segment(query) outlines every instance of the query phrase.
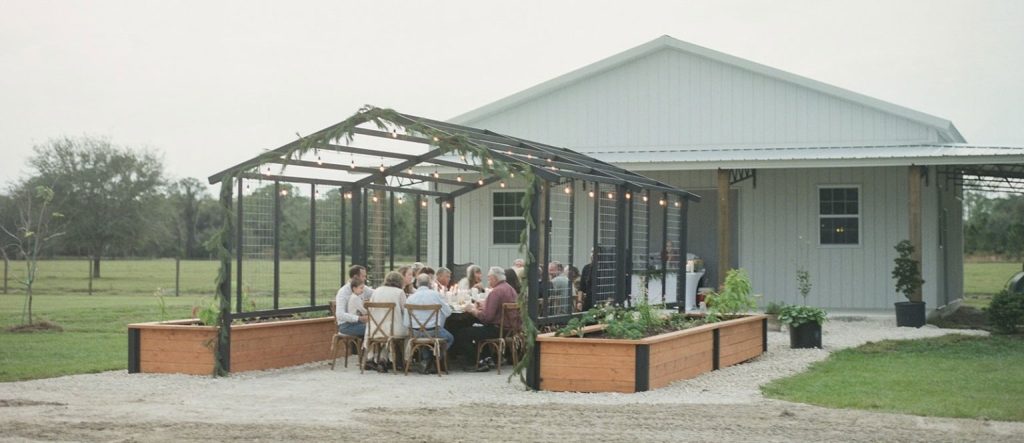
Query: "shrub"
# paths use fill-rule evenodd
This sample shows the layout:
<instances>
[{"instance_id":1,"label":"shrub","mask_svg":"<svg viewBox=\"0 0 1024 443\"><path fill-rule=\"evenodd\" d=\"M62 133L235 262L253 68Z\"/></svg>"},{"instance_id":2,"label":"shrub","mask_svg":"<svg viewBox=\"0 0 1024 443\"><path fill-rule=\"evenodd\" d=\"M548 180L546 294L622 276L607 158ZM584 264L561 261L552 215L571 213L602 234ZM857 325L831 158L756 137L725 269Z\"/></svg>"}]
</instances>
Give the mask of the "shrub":
<instances>
[{"instance_id":1,"label":"shrub","mask_svg":"<svg viewBox=\"0 0 1024 443\"><path fill-rule=\"evenodd\" d=\"M744 269L733 269L728 272L721 292L713 292L707 296L707 303L709 310L707 317L707 322L716 322L726 316L732 316L749 311L757 306L756 299L751 295L752 287L751 280Z\"/></svg>"},{"instance_id":2,"label":"shrub","mask_svg":"<svg viewBox=\"0 0 1024 443\"><path fill-rule=\"evenodd\" d=\"M915 299L920 288L925 282L921 277L920 269L917 261L912 258L914 251L914 245L908 240L902 240L894 247L898 253L898 257L894 260L895 266L892 272L892 276L896 281L895 287L897 292L902 294L910 301L920 301Z\"/></svg>"},{"instance_id":3,"label":"shrub","mask_svg":"<svg viewBox=\"0 0 1024 443\"><path fill-rule=\"evenodd\" d=\"M768 303L765 308L765 314L772 315L778 315L781 311L781 310L787 306L784 302L773 302Z\"/></svg>"},{"instance_id":4,"label":"shrub","mask_svg":"<svg viewBox=\"0 0 1024 443\"><path fill-rule=\"evenodd\" d=\"M824 323L827 313L823 309L815 307L794 305L784 307L779 314L779 322L790 327L795 327L807 323L815 322L820 325Z\"/></svg>"},{"instance_id":5,"label":"shrub","mask_svg":"<svg viewBox=\"0 0 1024 443\"><path fill-rule=\"evenodd\" d=\"M1004 289L995 295L987 309L989 320L995 332L1005 334L1012 334L1018 332L1019 326L1024 324L1024 292L1012 292L1006 289Z\"/></svg>"}]
</instances>

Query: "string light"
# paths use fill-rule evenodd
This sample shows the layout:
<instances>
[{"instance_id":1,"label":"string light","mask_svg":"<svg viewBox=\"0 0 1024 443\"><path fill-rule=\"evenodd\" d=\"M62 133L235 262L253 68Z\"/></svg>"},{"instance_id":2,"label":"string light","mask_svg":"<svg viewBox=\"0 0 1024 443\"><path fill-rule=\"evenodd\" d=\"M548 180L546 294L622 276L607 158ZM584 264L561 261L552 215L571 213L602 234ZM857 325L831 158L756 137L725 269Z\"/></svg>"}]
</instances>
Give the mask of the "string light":
<instances>
[{"instance_id":1,"label":"string light","mask_svg":"<svg viewBox=\"0 0 1024 443\"><path fill-rule=\"evenodd\" d=\"M571 194L572 190L570 185L567 185L564 189L564 193L567 194Z\"/></svg>"},{"instance_id":2,"label":"string light","mask_svg":"<svg viewBox=\"0 0 1024 443\"><path fill-rule=\"evenodd\" d=\"M423 207L427 207L428 204L426 200L422 200L424 201L421 201L421 206Z\"/></svg>"},{"instance_id":3,"label":"string light","mask_svg":"<svg viewBox=\"0 0 1024 443\"><path fill-rule=\"evenodd\" d=\"M515 178L515 173L513 172L510 173L510 178Z\"/></svg>"},{"instance_id":4,"label":"string light","mask_svg":"<svg viewBox=\"0 0 1024 443\"><path fill-rule=\"evenodd\" d=\"M354 156L350 155L350 169L355 170L356 166L354 159Z\"/></svg>"},{"instance_id":5,"label":"string light","mask_svg":"<svg viewBox=\"0 0 1024 443\"><path fill-rule=\"evenodd\" d=\"M439 178L439 173L435 170L433 173L433 177L435 178Z\"/></svg>"},{"instance_id":6,"label":"string light","mask_svg":"<svg viewBox=\"0 0 1024 443\"><path fill-rule=\"evenodd\" d=\"M643 203L644 202L648 202L648 197L646 194L642 196Z\"/></svg>"},{"instance_id":7,"label":"string light","mask_svg":"<svg viewBox=\"0 0 1024 443\"><path fill-rule=\"evenodd\" d=\"M629 192L625 193L625 197L627 200L631 199L631 193L627 193Z\"/></svg>"},{"instance_id":8,"label":"string light","mask_svg":"<svg viewBox=\"0 0 1024 443\"><path fill-rule=\"evenodd\" d=\"M318 165L322 165L323 163L321 155L320 156L319 152L317 148L315 151L315 153L317 157L317 161Z\"/></svg>"},{"instance_id":9,"label":"string light","mask_svg":"<svg viewBox=\"0 0 1024 443\"><path fill-rule=\"evenodd\" d=\"M527 158L532 160L533 157L531 156L533 155L528 153L527 156Z\"/></svg>"},{"instance_id":10,"label":"string light","mask_svg":"<svg viewBox=\"0 0 1024 443\"><path fill-rule=\"evenodd\" d=\"M411 175L413 174L413 171L410 167L407 171L407 173Z\"/></svg>"},{"instance_id":11,"label":"string light","mask_svg":"<svg viewBox=\"0 0 1024 443\"><path fill-rule=\"evenodd\" d=\"M614 194L610 192L607 194L607 198L610 199L614 199Z\"/></svg>"},{"instance_id":12,"label":"string light","mask_svg":"<svg viewBox=\"0 0 1024 443\"><path fill-rule=\"evenodd\" d=\"M500 182L500 184L501 189L506 187L506 183L504 181Z\"/></svg>"},{"instance_id":13,"label":"string light","mask_svg":"<svg viewBox=\"0 0 1024 443\"><path fill-rule=\"evenodd\" d=\"M384 172L385 170L384 160L382 156L381 158L381 163L379 168L381 172Z\"/></svg>"},{"instance_id":14,"label":"string light","mask_svg":"<svg viewBox=\"0 0 1024 443\"><path fill-rule=\"evenodd\" d=\"M680 201L679 203L678 201L674 203L674 206L677 208L681 207L680 206Z\"/></svg>"},{"instance_id":15,"label":"string light","mask_svg":"<svg viewBox=\"0 0 1024 443\"><path fill-rule=\"evenodd\" d=\"M546 159L548 163L552 163L552 159L550 158L548 158Z\"/></svg>"},{"instance_id":16,"label":"string light","mask_svg":"<svg viewBox=\"0 0 1024 443\"><path fill-rule=\"evenodd\" d=\"M439 142L439 138L436 136L434 136L433 139L434 142Z\"/></svg>"},{"instance_id":17,"label":"string light","mask_svg":"<svg viewBox=\"0 0 1024 443\"><path fill-rule=\"evenodd\" d=\"M595 196L595 195L594 191L590 191L589 190L588 195L590 198L594 198Z\"/></svg>"},{"instance_id":18,"label":"string light","mask_svg":"<svg viewBox=\"0 0 1024 443\"><path fill-rule=\"evenodd\" d=\"M397 139L398 137L397 129L396 129L392 131L392 137Z\"/></svg>"},{"instance_id":19,"label":"string light","mask_svg":"<svg viewBox=\"0 0 1024 443\"><path fill-rule=\"evenodd\" d=\"M397 203L401 205L402 204L404 203L404 197L400 197L397 199Z\"/></svg>"},{"instance_id":20,"label":"string light","mask_svg":"<svg viewBox=\"0 0 1024 443\"><path fill-rule=\"evenodd\" d=\"M458 175L456 178L456 179L458 182L462 182L462 180L463 180L461 175Z\"/></svg>"},{"instance_id":21,"label":"string light","mask_svg":"<svg viewBox=\"0 0 1024 443\"><path fill-rule=\"evenodd\" d=\"M283 189L280 191L280 195L283 196L287 196L288 194L288 193L287 189Z\"/></svg>"},{"instance_id":22,"label":"string light","mask_svg":"<svg viewBox=\"0 0 1024 443\"><path fill-rule=\"evenodd\" d=\"M482 177L478 179L477 184L481 186L485 185L484 184L484 180Z\"/></svg>"},{"instance_id":23,"label":"string light","mask_svg":"<svg viewBox=\"0 0 1024 443\"><path fill-rule=\"evenodd\" d=\"M347 199L351 199L352 197L352 193L350 192L348 192L344 194L344 197Z\"/></svg>"},{"instance_id":24,"label":"string light","mask_svg":"<svg viewBox=\"0 0 1024 443\"><path fill-rule=\"evenodd\" d=\"M451 207L451 203L449 202L445 202L444 205L446 209L450 209Z\"/></svg>"},{"instance_id":25,"label":"string light","mask_svg":"<svg viewBox=\"0 0 1024 443\"><path fill-rule=\"evenodd\" d=\"M460 160L463 162L467 161L466 160L466 156L464 155L460 155Z\"/></svg>"},{"instance_id":26,"label":"string light","mask_svg":"<svg viewBox=\"0 0 1024 443\"><path fill-rule=\"evenodd\" d=\"M666 205L666 201L664 199L660 199L659 201L659 205L664 206Z\"/></svg>"},{"instance_id":27,"label":"string light","mask_svg":"<svg viewBox=\"0 0 1024 443\"><path fill-rule=\"evenodd\" d=\"M378 198L375 194L372 198L372 201L375 203L377 203L379 199Z\"/></svg>"},{"instance_id":28,"label":"string light","mask_svg":"<svg viewBox=\"0 0 1024 443\"><path fill-rule=\"evenodd\" d=\"M245 188L246 190L250 190L251 188L251 184L247 182Z\"/></svg>"},{"instance_id":29,"label":"string light","mask_svg":"<svg viewBox=\"0 0 1024 443\"><path fill-rule=\"evenodd\" d=\"M491 159L487 159L487 162L488 166L493 166L493 160Z\"/></svg>"}]
</instances>

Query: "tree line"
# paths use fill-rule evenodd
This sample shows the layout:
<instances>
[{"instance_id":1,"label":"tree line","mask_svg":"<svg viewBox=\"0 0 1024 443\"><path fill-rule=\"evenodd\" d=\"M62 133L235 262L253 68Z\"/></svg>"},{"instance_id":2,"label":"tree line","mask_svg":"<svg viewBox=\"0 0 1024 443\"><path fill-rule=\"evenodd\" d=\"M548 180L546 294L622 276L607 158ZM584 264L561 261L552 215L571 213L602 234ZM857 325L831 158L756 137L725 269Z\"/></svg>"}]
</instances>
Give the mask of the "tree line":
<instances>
[{"instance_id":1,"label":"tree line","mask_svg":"<svg viewBox=\"0 0 1024 443\"><path fill-rule=\"evenodd\" d=\"M20 259L14 239L18 234L20 208L31 201L37 189L53 190L49 209L59 217L50 229L61 233L51 240L40 257L86 257L91 260L93 277L100 278L102 258L162 258L205 259L214 258L214 247L206 245L222 225L223 212L219 202L204 183L195 178L170 179L160 157L149 151L116 145L107 139L91 137L64 137L36 146L28 162L29 176L10 185L0 196L0 225L15 235L0 234L0 249L5 259ZM243 199L243 211L251 205L262 204L261 209L272 208L275 191L281 202L280 250L283 259L308 258L310 253L310 198L307 185L302 193L295 185L283 184L276 192L272 181L250 183ZM410 201L396 206L394 237L396 254L409 255L415 248L414 206ZM318 215L326 208L340 208L344 197L337 189L317 195ZM266 237L272 232L272 217L247 218L248 227ZM319 231L337 231L342 220L340 214L318 217ZM351 227L351 210L345 212L345 226Z\"/></svg>"},{"instance_id":2,"label":"tree line","mask_svg":"<svg viewBox=\"0 0 1024 443\"><path fill-rule=\"evenodd\" d=\"M1019 260L1024 257L1024 195L1006 194L987 194L975 192L966 192L964 198L965 211L964 246L965 254L990 255Z\"/></svg>"}]
</instances>

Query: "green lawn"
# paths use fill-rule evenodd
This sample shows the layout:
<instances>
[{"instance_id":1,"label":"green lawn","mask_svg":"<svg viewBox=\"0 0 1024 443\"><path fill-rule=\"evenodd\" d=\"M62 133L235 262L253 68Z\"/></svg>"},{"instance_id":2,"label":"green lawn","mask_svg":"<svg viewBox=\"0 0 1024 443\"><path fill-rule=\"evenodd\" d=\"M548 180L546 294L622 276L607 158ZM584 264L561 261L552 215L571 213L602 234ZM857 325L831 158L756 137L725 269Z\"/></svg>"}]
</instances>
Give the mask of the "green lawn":
<instances>
[{"instance_id":1,"label":"green lawn","mask_svg":"<svg viewBox=\"0 0 1024 443\"><path fill-rule=\"evenodd\" d=\"M1024 336L977 337L957 335L909 341L884 341L835 352L825 361L814 364L807 372L769 383L761 389L768 397L829 407L861 409L934 416L1024 421Z\"/></svg>"},{"instance_id":2,"label":"green lawn","mask_svg":"<svg viewBox=\"0 0 1024 443\"><path fill-rule=\"evenodd\" d=\"M965 304L979 309L988 306L991 296L1003 289L1007 281L1016 273L1022 271L1021 263L1009 262L981 262L977 263L964 263L964 282Z\"/></svg>"},{"instance_id":3,"label":"green lawn","mask_svg":"<svg viewBox=\"0 0 1024 443\"><path fill-rule=\"evenodd\" d=\"M63 326L64 332L9 333L6 329L21 322L25 299L23 290L12 282L10 294L0 296L0 382L121 369L127 367L127 324L168 319L191 318L192 307L212 301L214 279L218 264L212 261L182 261L181 297L174 297L174 260L104 261L102 265L103 278L94 281L94 296L87 295L88 266L85 261L58 260L40 262L40 274L34 297L34 313L37 318L49 320ZM309 303L308 261L284 261L282 267L282 288L281 307L305 305ZM323 289L318 291L318 304L332 300L340 277L328 284L329 275L325 274L320 281ZM267 294L252 294L257 309L270 309L273 299ZM268 285L272 280L269 266L265 266L259 275ZM161 313L160 298L156 294L161 287L166 311ZM327 263L317 269L329 269ZM338 272L336 261L334 272Z\"/></svg>"}]
</instances>

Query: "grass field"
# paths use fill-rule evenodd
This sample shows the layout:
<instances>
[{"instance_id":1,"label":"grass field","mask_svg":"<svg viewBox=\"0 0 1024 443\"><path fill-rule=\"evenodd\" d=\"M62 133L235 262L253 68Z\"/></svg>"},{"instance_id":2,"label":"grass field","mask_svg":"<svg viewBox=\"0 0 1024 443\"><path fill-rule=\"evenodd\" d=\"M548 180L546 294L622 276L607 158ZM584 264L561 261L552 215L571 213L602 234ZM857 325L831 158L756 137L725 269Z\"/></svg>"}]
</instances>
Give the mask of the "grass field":
<instances>
[{"instance_id":1,"label":"grass field","mask_svg":"<svg viewBox=\"0 0 1024 443\"><path fill-rule=\"evenodd\" d=\"M767 384L761 389L769 397L830 407L861 409L934 416L1024 421L1024 346L1024 336L977 337L958 335L950 335L936 338L908 341L884 341L834 353L825 361L814 364L809 371Z\"/></svg>"},{"instance_id":2,"label":"grass field","mask_svg":"<svg viewBox=\"0 0 1024 443\"><path fill-rule=\"evenodd\" d=\"M56 260L40 262L40 273L35 292L34 312L37 317L54 321L64 328L64 332L18 333L0 332L0 381L39 378L126 368L126 325L130 323L191 317L192 307L211 300L218 263L213 261L182 261L181 297L174 297L174 260L107 260L102 263L103 278L94 281L94 295L88 297L88 263L84 260ZM1020 265L1011 263L968 263L965 267L965 287L976 295L967 302L987 305L987 297L999 290ZM281 271L282 307L304 305L309 303L309 261L283 261ZM10 294L0 296L0 331L21 323L24 298L21 288L12 280ZM321 303L330 299L340 284L340 269L336 261L318 263L318 299ZM269 262L246 262L244 272L248 286L270 288L272 283L272 268ZM265 291L247 291L258 310L272 307L270 295ZM12 262L11 277L16 278L21 268ZM166 312L161 312L158 290L163 294Z\"/></svg>"}]
</instances>

